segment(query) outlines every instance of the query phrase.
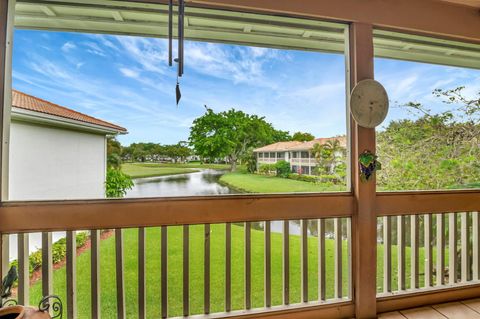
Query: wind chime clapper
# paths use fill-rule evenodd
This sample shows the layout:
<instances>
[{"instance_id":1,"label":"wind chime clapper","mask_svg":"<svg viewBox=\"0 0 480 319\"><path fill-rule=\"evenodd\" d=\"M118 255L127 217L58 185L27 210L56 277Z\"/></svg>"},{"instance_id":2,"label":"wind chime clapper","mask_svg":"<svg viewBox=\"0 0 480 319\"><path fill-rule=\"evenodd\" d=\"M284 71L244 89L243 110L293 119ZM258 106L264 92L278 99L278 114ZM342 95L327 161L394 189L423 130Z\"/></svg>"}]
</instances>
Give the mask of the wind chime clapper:
<instances>
[{"instance_id":1,"label":"wind chime clapper","mask_svg":"<svg viewBox=\"0 0 480 319\"><path fill-rule=\"evenodd\" d=\"M180 87L179 78L182 77L184 69L184 24L185 4L185 0L178 0L178 57L173 61L177 62L177 72L176 95L176 102L177 107L181 98L181 94ZM172 66L173 54L173 0L169 0L169 5L168 38L168 42L169 46L168 51L169 52L168 61L169 66Z\"/></svg>"}]
</instances>

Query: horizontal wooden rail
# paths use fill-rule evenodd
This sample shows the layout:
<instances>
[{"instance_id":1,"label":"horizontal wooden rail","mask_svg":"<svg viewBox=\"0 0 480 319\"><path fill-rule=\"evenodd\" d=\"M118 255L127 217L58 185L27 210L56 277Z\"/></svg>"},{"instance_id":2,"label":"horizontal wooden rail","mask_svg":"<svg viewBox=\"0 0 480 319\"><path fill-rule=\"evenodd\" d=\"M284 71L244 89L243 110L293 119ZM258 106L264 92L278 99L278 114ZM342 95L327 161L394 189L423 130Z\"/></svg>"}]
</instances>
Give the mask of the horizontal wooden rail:
<instances>
[{"instance_id":1,"label":"horizontal wooden rail","mask_svg":"<svg viewBox=\"0 0 480 319\"><path fill-rule=\"evenodd\" d=\"M444 288L427 288L420 290L416 290L412 292L397 293L394 295L377 296L377 309L378 313L388 312L428 305L467 299L477 298L480 290L480 283L475 283L473 284L467 284L452 286Z\"/></svg>"},{"instance_id":2,"label":"horizontal wooden rail","mask_svg":"<svg viewBox=\"0 0 480 319\"><path fill-rule=\"evenodd\" d=\"M327 218L332 217L350 217L354 209L354 200L350 193L340 193L338 194L266 195L202 197L180 198L103 200L35 202L4 202L0 208L0 233L8 233L46 231L59 231L85 229L129 228L136 227L179 225L232 222Z\"/></svg>"},{"instance_id":3,"label":"horizontal wooden rail","mask_svg":"<svg viewBox=\"0 0 480 319\"><path fill-rule=\"evenodd\" d=\"M273 319L291 319L289 318L304 319L331 318L352 318L354 315L354 306L351 301L333 302L327 302L322 303L312 302L300 304L276 306L268 308L261 309L243 310L233 311L226 313L218 313L206 315L193 316L192 317L206 319L226 318L233 319L231 318L247 319L251 318L260 319L264 318ZM173 319L186 318L184 317L174 317Z\"/></svg>"},{"instance_id":4,"label":"horizontal wooden rail","mask_svg":"<svg viewBox=\"0 0 480 319\"><path fill-rule=\"evenodd\" d=\"M376 200L376 211L379 216L387 216L406 215L432 213L446 213L451 212L474 211L480 210L480 190L464 190L460 191L426 191L377 193Z\"/></svg>"}]
</instances>

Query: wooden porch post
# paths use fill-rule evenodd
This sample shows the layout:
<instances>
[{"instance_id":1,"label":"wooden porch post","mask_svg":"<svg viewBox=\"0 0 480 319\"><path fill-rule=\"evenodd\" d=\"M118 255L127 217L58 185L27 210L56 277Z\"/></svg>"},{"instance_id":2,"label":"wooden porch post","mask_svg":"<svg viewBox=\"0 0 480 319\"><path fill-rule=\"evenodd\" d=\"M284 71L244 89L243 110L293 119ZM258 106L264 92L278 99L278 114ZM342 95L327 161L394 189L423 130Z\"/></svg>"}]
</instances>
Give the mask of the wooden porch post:
<instances>
[{"instance_id":1,"label":"wooden porch post","mask_svg":"<svg viewBox=\"0 0 480 319\"><path fill-rule=\"evenodd\" d=\"M375 151L375 130L360 127L351 119L352 155L353 191L356 203L356 210L353 215L354 229L354 267L353 271L354 279L354 297L356 318L376 318L376 224L377 224L375 207L376 185L375 177L365 183L361 182L358 167L358 155L365 150ZM350 29L350 78L351 90L360 81L364 79L374 79L372 25L359 23L352 23Z\"/></svg>"},{"instance_id":2,"label":"wooden porch post","mask_svg":"<svg viewBox=\"0 0 480 319\"><path fill-rule=\"evenodd\" d=\"M1 127L0 132L0 139L1 143L0 148L0 196L1 200L7 200L7 184L8 179L5 173L8 169L6 158L9 154L4 154L4 148L6 148L8 141L8 134L9 116L6 114L4 105L10 103L10 98L5 94L9 92L8 86L10 85L11 74L9 74L10 69L8 64L11 58L11 38L9 34L10 28L9 24L12 13L11 5L12 0L2 0L0 3L0 107L0 123ZM9 236L4 234L0 234L0 278L4 277L8 271L9 265Z\"/></svg>"}]
</instances>

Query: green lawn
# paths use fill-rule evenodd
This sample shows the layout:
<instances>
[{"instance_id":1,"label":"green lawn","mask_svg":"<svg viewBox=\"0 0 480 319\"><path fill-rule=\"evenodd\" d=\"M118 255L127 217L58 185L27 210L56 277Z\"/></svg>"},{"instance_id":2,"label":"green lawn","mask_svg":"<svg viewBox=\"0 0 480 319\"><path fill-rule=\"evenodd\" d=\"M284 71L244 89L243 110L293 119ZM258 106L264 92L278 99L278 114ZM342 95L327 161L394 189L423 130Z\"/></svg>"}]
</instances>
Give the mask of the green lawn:
<instances>
[{"instance_id":1,"label":"green lawn","mask_svg":"<svg viewBox=\"0 0 480 319\"><path fill-rule=\"evenodd\" d=\"M132 163L126 163L122 165L122 171L133 178L151 177L155 176L174 175L179 174L196 172L197 170L191 168L170 166L158 166L142 164Z\"/></svg>"},{"instance_id":2,"label":"green lawn","mask_svg":"<svg viewBox=\"0 0 480 319\"><path fill-rule=\"evenodd\" d=\"M182 227L169 227L168 245L169 289L169 316L182 316ZM212 312L222 311L224 306L225 248L224 237L225 225L212 225L211 240L211 305ZM147 233L147 309L149 317L160 317L160 228L148 228ZM115 264L115 240L113 236L101 242L100 251L102 318L115 318L116 307ZM190 226L190 294L191 312L196 314L203 313L203 226ZM137 314L137 229L124 230L125 277L127 318L135 318ZM243 309L244 269L244 232L242 226L232 225L232 303L234 309ZM259 230L252 230L252 299L253 307L263 307L263 284L264 232ZM79 318L88 318L90 309L90 250L77 257L77 293ZM272 233L272 299L274 304L281 305L282 291L282 236L278 233ZM291 235L290 240L290 270L291 302L300 302L300 237ZM317 299L317 237L309 237L309 288L310 300ZM327 266L327 294L332 297L334 284L333 269L333 240L326 240ZM59 295L66 305L65 293L66 285L64 267L54 271L54 293ZM34 304L40 299L41 289L41 281L31 287L31 300ZM342 272L347 273L347 262L345 258ZM344 243L344 255L346 259L346 243ZM346 276L343 281L346 285Z\"/></svg>"},{"instance_id":3,"label":"green lawn","mask_svg":"<svg viewBox=\"0 0 480 319\"><path fill-rule=\"evenodd\" d=\"M275 193L298 192L327 192L346 191L346 187L341 185L331 185L327 186L308 182L270 176L235 172L236 173L227 173L220 178L220 182L221 182L233 188L250 193Z\"/></svg>"},{"instance_id":4,"label":"green lawn","mask_svg":"<svg viewBox=\"0 0 480 319\"><path fill-rule=\"evenodd\" d=\"M168 228L168 286L169 316L182 316L182 226L173 226ZM221 224L211 225L211 312L223 312L224 302L225 255L225 226ZM147 311L149 317L160 317L160 228L148 228L146 245L147 271ZM113 236L102 241L100 246L101 292L101 309L103 318L115 318L116 307L115 258L115 238ZM190 301L192 314L199 314L203 312L203 281L204 227L199 225L190 227ZM127 312L127 318L137 318L137 281L138 231L134 229L124 230L124 266ZM244 234L243 227L232 224L232 303L234 309L242 309L244 301L243 293L244 285ZM254 308L263 306L264 283L264 233L260 230L252 230L252 302ZM77 257L77 294L79 318L89 318L90 304L90 251L88 250ZM271 243L272 247L272 300L274 305L280 305L282 301L282 234L272 233ZM292 304L300 302L300 237L293 234L290 238L290 296ZM309 299L313 301L318 298L318 263L318 241L316 237L309 237L308 243L309 247ZM327 297L333 297L334 275L334 240L326 239L326 281ZM66 275L65 266L54 271L54 293L59 295L66 305ZM377 283L378 291L382 291L383 269L383 245L377 245ZM343 292L347 293L348 262L346 241L343 241ZM392 286L395 291L397 285L397 247L392 245ZM34 305L41 297L41 280L31 287L31 301ZM406 275L407 289L410 285L410 248L406 248ZM422 287L424 261L422 248L420 248L420 282ZM448 252L445 257L448 261Z\"/></svg>"},{"instance_id":5,"label":"green lawn","mask_svg":"<svg viewBox=\"0 0 480 319\"><path fill-rule=\"evenodd\" d=\"M225 164L212 164L206 163L202 164L201 162L176 163L151 163L148 162L144 163L129 163L138 166L146 167L150 168L154 167L159 168L189 168L210 169L229 169L231 165Z\"/></svg>"}]
</instances>

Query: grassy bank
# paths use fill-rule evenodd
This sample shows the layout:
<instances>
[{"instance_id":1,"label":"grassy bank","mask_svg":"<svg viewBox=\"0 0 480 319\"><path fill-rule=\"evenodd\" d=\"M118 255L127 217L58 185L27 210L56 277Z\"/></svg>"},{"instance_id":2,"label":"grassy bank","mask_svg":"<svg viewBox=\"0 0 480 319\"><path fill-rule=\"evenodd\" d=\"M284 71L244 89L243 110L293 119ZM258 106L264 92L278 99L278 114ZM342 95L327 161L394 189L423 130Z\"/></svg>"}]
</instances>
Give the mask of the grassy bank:
<instances>
[{"instance_id":1,"label":"grassy bank","mask_svg":"<svg viewBox=\"0 0 480 319\"><path fill-rule=\"evenodd\" d=\"M197 162L179 163L150 163L146 162L148 163L131 163L137 166L152 168L152 167L159 168L186 168L211 169L230 169L230 165L226 164L214 164Z\"/></svg>"},{"instance_id":2,"label":"grassy bank","mask_svg":"<svg viewBox=\"0 0 480 319\"><path fill-rule=\"evenodd\" d=\"M298 192L323 192L346 191L345 186L339 185L325 185L302 181L294 180L272 176L236 172L234 173L227 173L220 178L220 182L233 188L242 191L252 193L275 193Z\"/></svg>"},{"instance_id":3,"label":"grassy bank","mask_svg":"<svg viewBox=\"0 0 480 319\"><path fill-rule=\"evenodd\" d=\"M198 171L198 170L192 168L169 166L148 166L144 164L132 163L126 163L122 165L122 171L133 178L138 178L158 176L173 175L179 174L190 173Z\"/></svg>"}]
</instances>

